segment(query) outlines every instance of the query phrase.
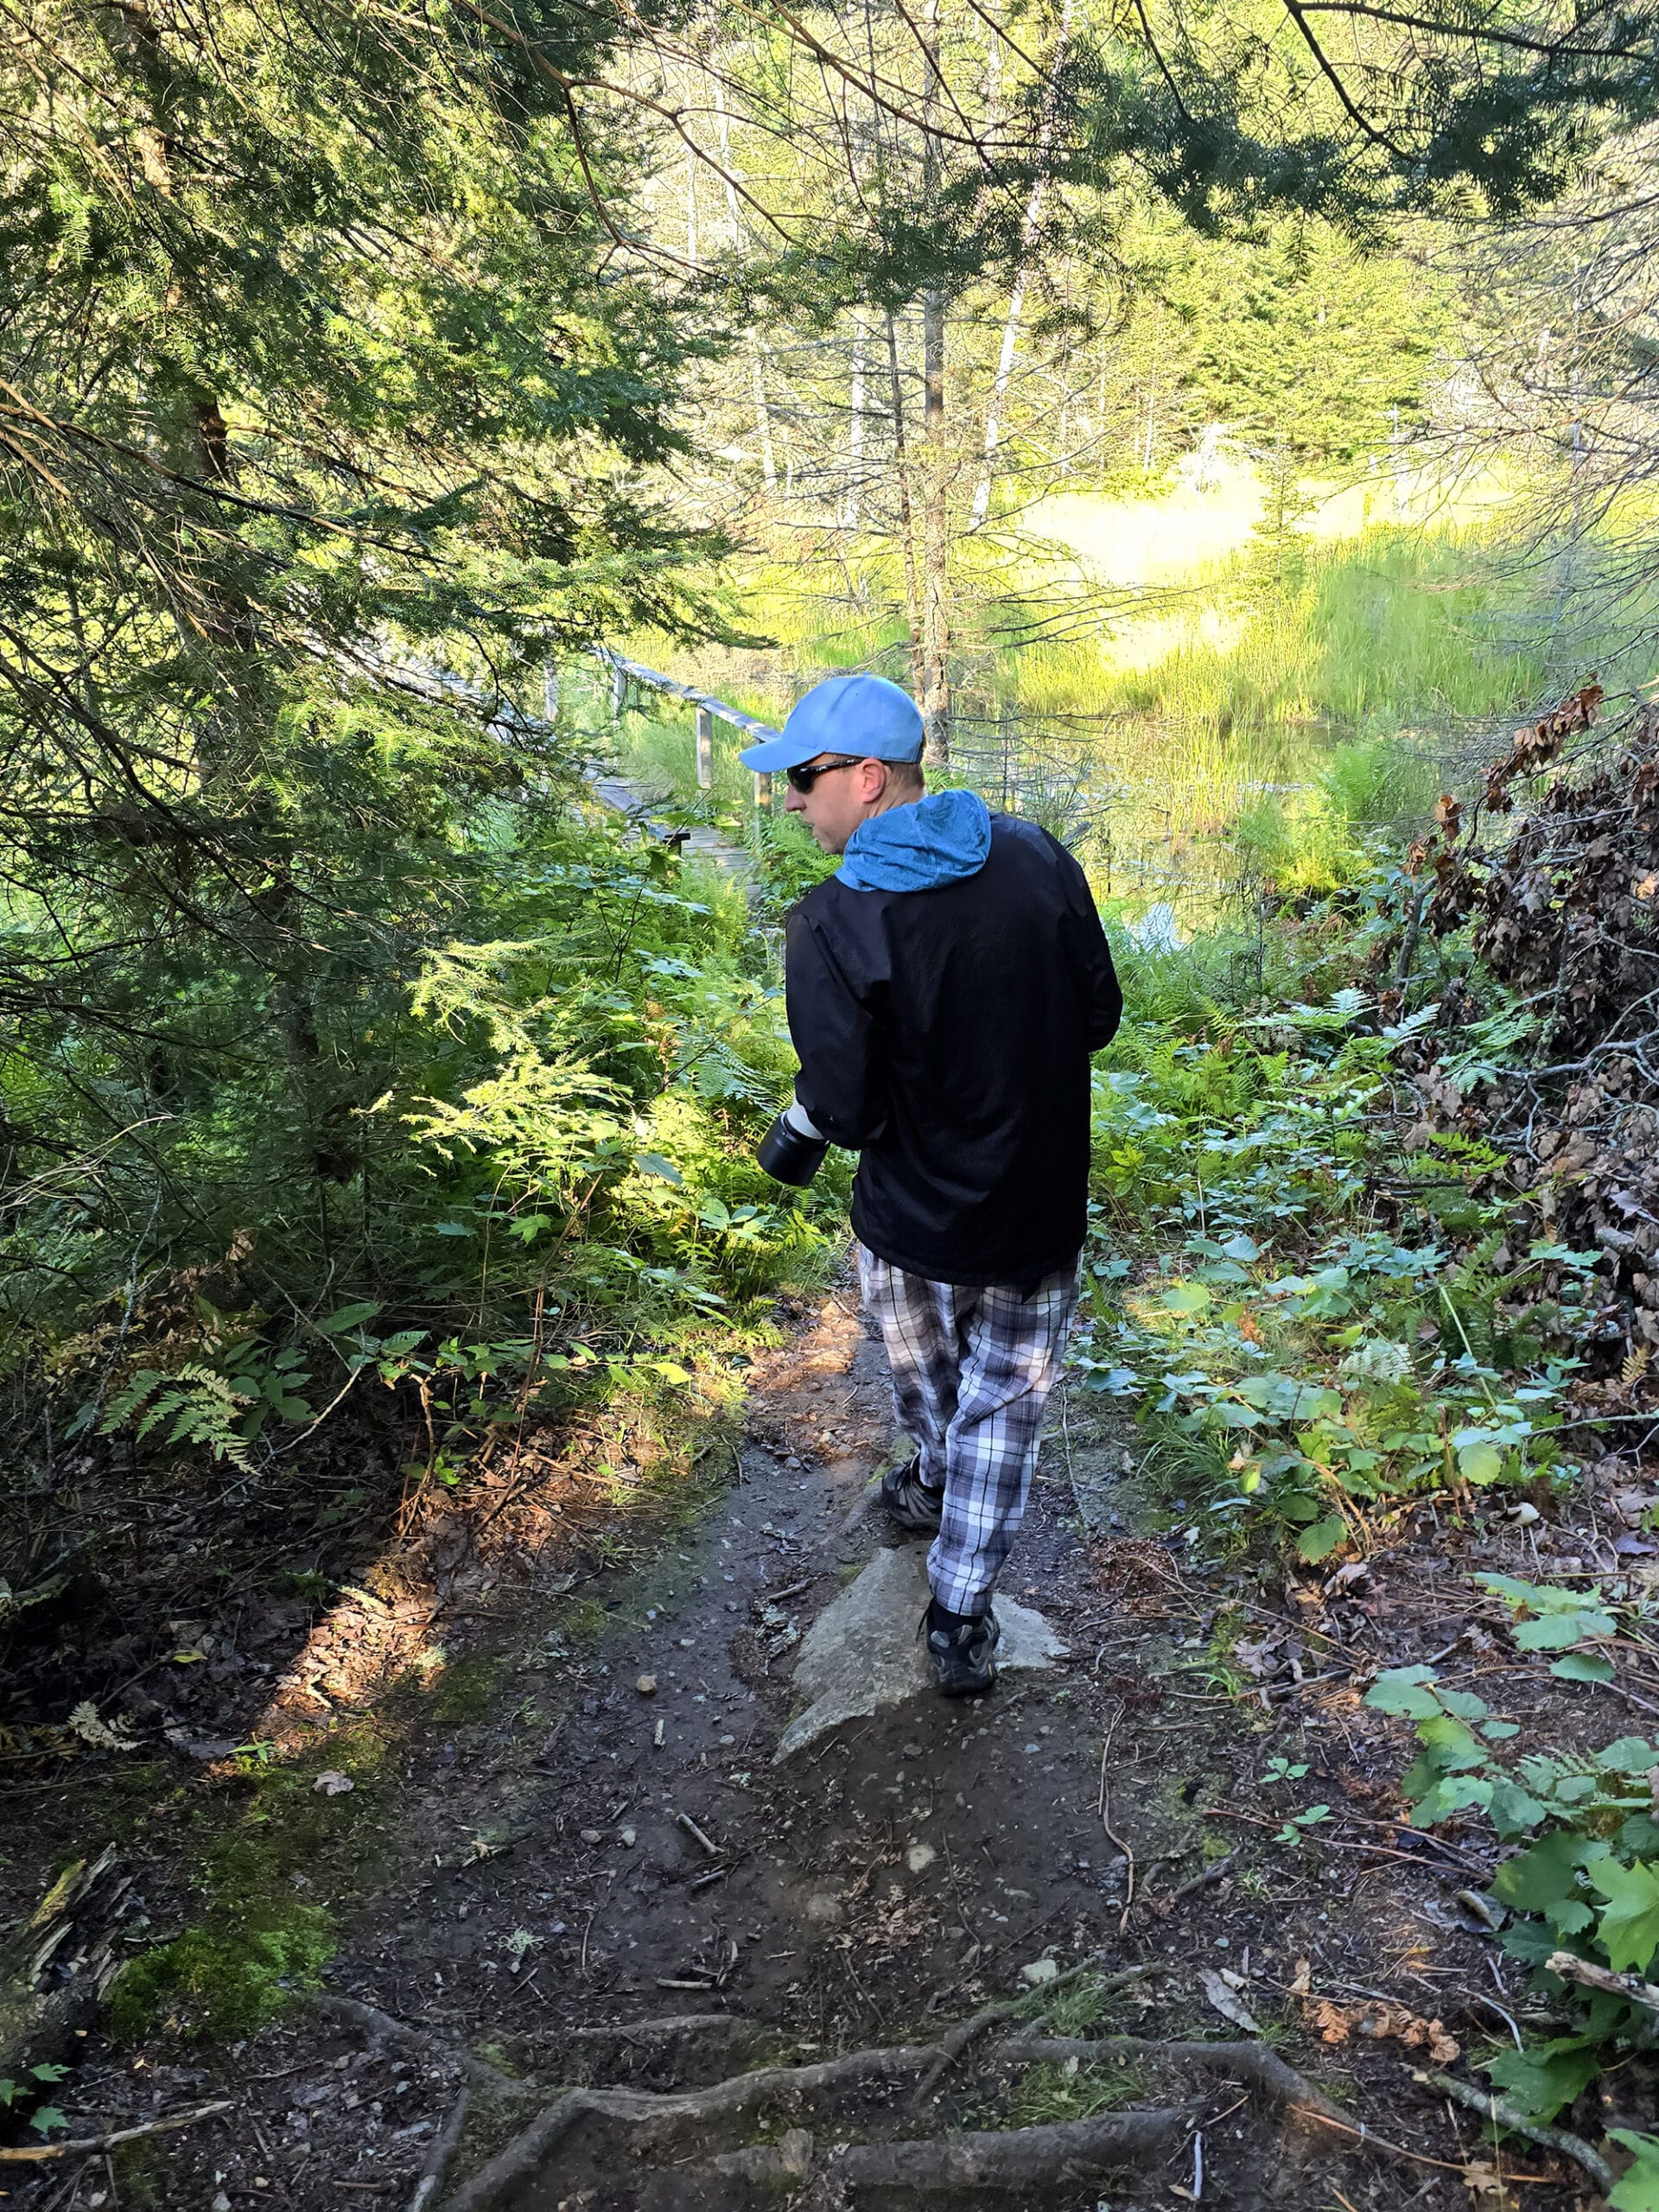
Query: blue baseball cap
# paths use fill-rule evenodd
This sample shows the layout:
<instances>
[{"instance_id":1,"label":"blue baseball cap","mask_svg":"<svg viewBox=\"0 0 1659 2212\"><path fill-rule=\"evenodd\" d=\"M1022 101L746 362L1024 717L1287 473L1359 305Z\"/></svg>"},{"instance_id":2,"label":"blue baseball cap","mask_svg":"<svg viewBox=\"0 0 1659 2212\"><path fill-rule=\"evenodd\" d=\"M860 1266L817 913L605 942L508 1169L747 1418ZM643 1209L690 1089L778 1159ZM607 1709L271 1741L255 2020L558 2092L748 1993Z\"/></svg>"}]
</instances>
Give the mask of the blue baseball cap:
<instances>
[{"instance_id":1,"label":"blue baseball cap","mask_svg":"<svg viewBox=\"0 0 1659 2212\"><path fill-rule=\"evenodd\" d=\"M741 764L759 772L784 772L827 752L896 762L918 762L923 752L923 721L916 704L900 687L879 676L861 673L831 677L811 688L793 708L779 735L740 753Z\"/></svg>"}]
</instances>

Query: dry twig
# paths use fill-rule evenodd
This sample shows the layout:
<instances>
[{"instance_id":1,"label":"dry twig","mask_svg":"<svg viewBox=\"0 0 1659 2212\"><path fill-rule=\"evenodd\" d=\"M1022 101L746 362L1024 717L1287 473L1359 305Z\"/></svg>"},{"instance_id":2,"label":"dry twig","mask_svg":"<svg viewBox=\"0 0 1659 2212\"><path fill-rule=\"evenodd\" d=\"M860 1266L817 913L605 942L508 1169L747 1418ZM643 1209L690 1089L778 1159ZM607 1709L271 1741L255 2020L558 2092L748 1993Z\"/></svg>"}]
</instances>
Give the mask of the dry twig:
<instances>
[{"instance_id":1,"label":"dry twig","mask_svg":"<svg viewBox=\"0 0 1659 2212\"><path fill-rule=\"evenodd\" d=\"M1605 2196L1616 2186L1617 2177L1602 2156L1582 2139L1567 2131L1541 2125L1509 2101L1492 2095L1445 2073L1414 2072L1414 2080L1436 2089L1496 2126L1504 2127L1545 2148L1555 2150L1580 2166Z\"/></svg>"},{"instance_id":2,"label":"dry twig","mask_svg":"<svg viewBox=\"0 0 1659 2212\"><path fill-rule=\"evenodd\" d=\"M198 2123L232 2110L231 2101L220 2101L92 2138L73 2139L56 2142L0 2147L0 2161L26 2163L48 2161L69 2156L101 2153L122 2144Z\"/></svg>"},{"instance_id":3,"label":"dry twig","mask_svg":"<svg viewBox=\"0 0 1659 2212\"><path fill-rule=\"evenodd\" d=\"M1097 1802L1097 1809L1106 1837L1126 1860L1126 1894L1118 1931L1121 1936L1127 1926L1134 1902L1135 1885L1135 1862L1132 1848L1125 1840L1119 1836L1112 1826L1107 1778L1107 1765L1112 1742L1122 1714L1121 1707L1107 1732L1103 1747Z\"/></svg>"}]
</instances>

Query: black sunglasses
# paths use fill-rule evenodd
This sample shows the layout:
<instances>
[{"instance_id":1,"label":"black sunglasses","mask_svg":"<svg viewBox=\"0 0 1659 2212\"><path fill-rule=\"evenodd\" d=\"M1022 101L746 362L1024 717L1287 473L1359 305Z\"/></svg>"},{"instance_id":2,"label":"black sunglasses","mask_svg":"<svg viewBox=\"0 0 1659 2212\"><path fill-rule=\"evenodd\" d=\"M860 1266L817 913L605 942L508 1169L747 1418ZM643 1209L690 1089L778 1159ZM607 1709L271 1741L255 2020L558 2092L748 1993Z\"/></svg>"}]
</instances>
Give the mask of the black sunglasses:
<instances>
[{"instance_id":1,"label":"black sunglasses","mask_svg":"<svg viewBox=\"0 0 1659 2212\"><path fill-rule=\"evenodd\" d=\"M817 779L825 773L860 765L859 760L845 759L838 760L790 767L785 771L786 779L791 788L801 795L810 795Z\"/></svg>"}]
</instances>

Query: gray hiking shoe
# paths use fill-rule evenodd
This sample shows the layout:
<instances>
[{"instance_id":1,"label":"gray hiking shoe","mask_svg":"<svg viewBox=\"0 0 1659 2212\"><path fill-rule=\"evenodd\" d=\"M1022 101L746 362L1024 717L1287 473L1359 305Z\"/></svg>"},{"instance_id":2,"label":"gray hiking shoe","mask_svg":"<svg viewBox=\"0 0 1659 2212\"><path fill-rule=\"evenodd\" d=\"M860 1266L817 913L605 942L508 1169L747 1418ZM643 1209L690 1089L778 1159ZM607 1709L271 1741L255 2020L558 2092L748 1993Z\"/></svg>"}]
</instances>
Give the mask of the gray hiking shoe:
<instances>
[{"instance_id":1,"label":"gray hiking shoe","mask_svg":"<svg viewBox=\"0 0 1659 2212\"><path fill-rule=\"evenodd\" d=\"M991 1688L996 1678L995 1649L1000 1638L1000 1628L992 1610L974 1617L954 1614L933 1600L923 1617L922 1628L942 1695L950 1698L979 1695Z\"/></svg>"},{"instance_id":2,"label":"gray hiking shoe","mask_svg":"<svg viewBox=\"0 0 1659 2212\"><path fill-rule=\"evenodd\" d=\"M921 1479L918 1457L886 1472L881 1482L881 1503L901 1528L920 1533L936 1533L941 1526L943 1493L925 1486Z\"/></svg>"}]
</instances>

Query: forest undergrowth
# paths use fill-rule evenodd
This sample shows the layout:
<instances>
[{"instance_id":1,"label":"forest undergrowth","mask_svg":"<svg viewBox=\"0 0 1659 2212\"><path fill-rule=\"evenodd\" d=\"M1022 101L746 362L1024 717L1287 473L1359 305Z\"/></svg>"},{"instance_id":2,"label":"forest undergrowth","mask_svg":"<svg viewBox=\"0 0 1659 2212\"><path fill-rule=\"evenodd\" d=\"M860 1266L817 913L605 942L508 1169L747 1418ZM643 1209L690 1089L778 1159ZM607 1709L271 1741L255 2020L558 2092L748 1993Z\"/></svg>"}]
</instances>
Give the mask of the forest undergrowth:
<instances>
[{"instance_id":1,"label":"forest undergrowth","mask_svg":"<svg viewBox=\"0 0 1659 2212\"><path fill-rule=\"evenodd\" d=\"M1659 823L1659 727L1649 711L1604 737L1593 683L1517 736L1466 804L1443 798L1435 829L1332 899L1302 906L1268 939L1262 992L1246 1008L1236 983L1243 948L1217 941L1133 962L1127 1027L1097 1080L1094 1224L1086 1265L1088 1319L1071 1354L1082 1389L1135 1405L1168 1496L1171 1529L1197 1555L1291 1556L1324 1595L1370 1594L1378 1642L1363 1706L1411 1726L1416 1751L1399 1784L1412 1827L1497 1851L1497 1876L1472 1907L1529 1972L1528 2005L1480 2062L1510 2126L1548 2128L1614 2073L1624 2107L1650 2113L1658 1990L1647 1981L1659 1943L1659 1501L1646 1455L1659 1428L1654 1360L1659 1334L1651 965ZM1433 1664L1387 1665L1388 1626L1415 1560L1449 1549L1467 1572L1466 1625ZM1210 1684L1243 1701L1300 1667L1243 1609L1223 1618L1203 1665ZM1631 2212L1659 2201L1659 2135L1626 2126L1611 2140L1633 2163L1608 2201ZM1286 1834L1316 1832L1332 1808L1316 1803L1290 1815Z\"/></svg>"},{"instance_id":2,"label":"forest undergrowth","mask_svg":"<svg viewBox=\"0 0 1659 2212\"><path fill-rule=\"evenodd\" d=\"M1467 1909L1530 1976L1527 2005L1470 2058L1501 2102L1499 2128L1601 2135L1624 2174L1609 2202L1640 2212L1659 2188L1651 2045L1659 2010L1659 1745L1638 1730L1659 1705L1659 1503L1643 1457L1659 1425L1659 1218L1649 977L1659 861L1659 734L1649 715L1604 732L1592 686L1567 700L1408 848L1377 841L1337 891L1284 899L1271 923L1159 951L1118 933L1129 1015L1097 1069L1091 1225L1071 1390L1139 1423L1171 1554L1283 1587L1306 1611L1306 1637L1224 1600L1190 1670L1241 1718L1302 1678L1315 1622L1347 1605L1364 1635L1336 1670L1346 1719L1395 1747L1401 1814L1411 1828L1497 1866ZM523 1562L554 1541L601 1567L646 1554L715 1492L747 1362L779 1336L840 1249L840 1180L787 1200L752 1165L753 1140L788 1076L772 923L810 870L781 838L761 842L759 903L572 813L536 856L503 843L516 931L433 956L410 995L422 1056L374 1109L388 1154L364 1189L359 1247L384 1258L378 1296L284 1296L245 1234L219 1264L155 1272L76 1329L68 1306L38 1307L33 1381L52 1456L19 1511L32 1565L9 1593L8 1772L25 1789L97 1775L87 1834L45 1827L70 1895L118 1830L171 1821L194 1870L194 1917L123 1956L104 1993L118 2034L245 2035L321 1974L335 1940L332 1909L295 1896L293 1874L333 1863L341 1899L365 1878L345 1827L316 1827L335 1789L370 1792L410 1714L467 1711L502 1693L495 1675L446 1655L433 1626L523 1586ZM1407 1583L1430 1553L1465 1580L1462 1632L1432 1662L1389 1663ZM58 2059L24 2038L6 2078L14 2137L60 2131ZM1301 1766L1283 1758L1268 1809L1300 1865L1318 1866L1329 1804L1299 1802ZM228 1830L202 1793L210 1777L263 1808ZM360 1716L314 1732L332 1697ZM558 1634L590 1634L577 1603Z\"/></svg>"}]
</instances>

